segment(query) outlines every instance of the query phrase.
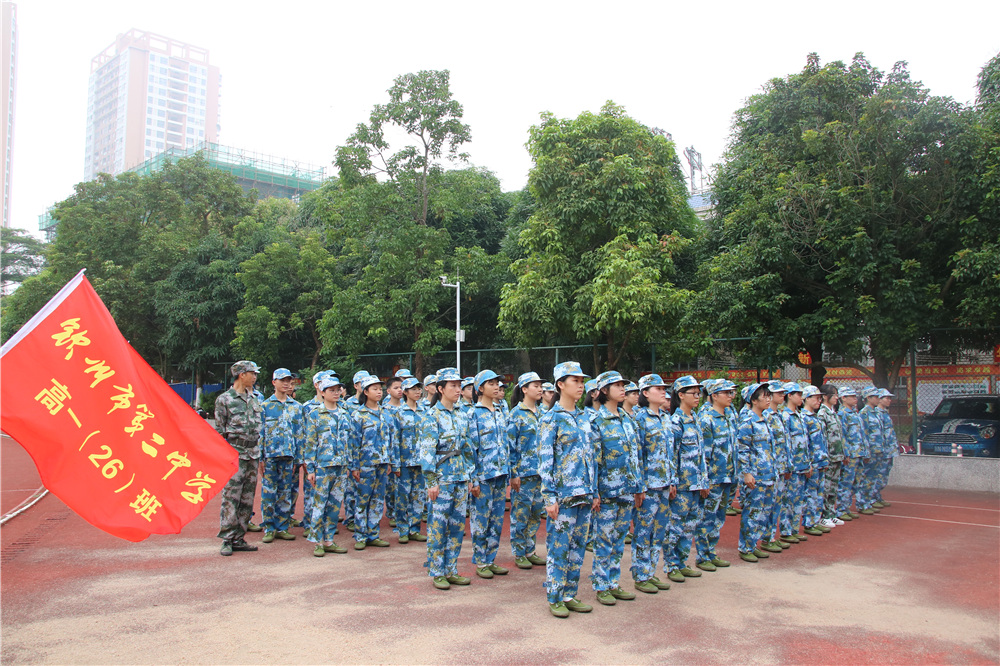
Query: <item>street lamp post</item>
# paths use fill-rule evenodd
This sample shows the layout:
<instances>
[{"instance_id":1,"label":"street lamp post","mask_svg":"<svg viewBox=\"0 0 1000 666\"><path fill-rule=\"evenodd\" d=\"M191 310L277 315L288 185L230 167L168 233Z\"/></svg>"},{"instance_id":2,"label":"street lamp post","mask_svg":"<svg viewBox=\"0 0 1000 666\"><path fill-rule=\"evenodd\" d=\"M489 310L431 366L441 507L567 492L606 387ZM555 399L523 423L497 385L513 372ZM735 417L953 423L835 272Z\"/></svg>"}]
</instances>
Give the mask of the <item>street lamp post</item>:
<instances>
[{"instance_id":1,"label":"street lamp post","mask_svg":"<svg viewBox=\"0 0 1000 666\"><path fill-rule=\"evenodd\" d=\"M447 282L447 276L443 274L440 278L442 286L456 289L456 331L455 335L456 347L456 369L461 377L461 363L460 359L461 345L463 334L460 324L460 313L461 303L460 299L461 285L460 280L457 275L455 284Z\"/></svg>"}]
</instances>

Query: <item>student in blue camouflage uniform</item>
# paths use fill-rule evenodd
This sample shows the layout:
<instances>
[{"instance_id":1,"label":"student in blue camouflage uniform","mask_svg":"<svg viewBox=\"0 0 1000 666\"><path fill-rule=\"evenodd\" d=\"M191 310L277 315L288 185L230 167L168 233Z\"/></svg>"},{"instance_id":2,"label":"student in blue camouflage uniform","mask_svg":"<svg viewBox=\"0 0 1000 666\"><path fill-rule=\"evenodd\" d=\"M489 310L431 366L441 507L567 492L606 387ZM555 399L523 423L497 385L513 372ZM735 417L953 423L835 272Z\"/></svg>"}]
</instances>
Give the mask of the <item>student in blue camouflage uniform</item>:
<instances>
[{"instance_id":1,"label":"student in blue camouflage uniform","mask_svg":"<svg viewBox=\"0 0 1000 666\"><path fill-rule=\"evenodd\" d=\"M844 440L844 460L841 479L838 488L838 505L841 511L840 520L847 521L858 518L861 515L850 510L857 485L857 473L867 454L867 447L862 424L856 409L858 398L856 390L851 387L843 387L839 388L840 406L838 413Z\"/></svg>"},{"instance_id":2,"label":"student in blue camouflage uniform","mask_svg":"<svg viewBox=\"0 0 1000 666\"><path fill-rule=\"evenodd\" d=\"M499 377L498 394L494 404L497 409L503 414L505 419L509 414L510 407L506 397L507 386L503 380Z\"/></svg>"},{"instance_id":3,"label":"student in blue camouflage uniform","mask_svg":"<svg viewBox=\"0 0 1000 666\"><path fill-rule=\"evenodd\" d=\"M786 488L792 474L791 448L780 413L784 406L784 386L780 380L769 380L768 387L772 397L771 405L761 414L771 430L775 455L774 459L776 475L773 490L772 511L767 528L765 541L761 546L762 550L775 553L790 547L789 543L778 538L780 514L785 503Z\"/></svg>"},{"instance_id":4,"label":"student in blue camouflage uniform","mask_svg":"<svg viewBox=\"0 0 1000 666\"><path fill-rule=\"evenodd\" d=\"M865 463L859 468L860 480L859 500L860 513L867 515L872 515L879 512L879 508L874 506L876 499L876 487L884 456L883 425L879 409L879 388L869 387L863 393L866 403L859 413L869 450L869 454Z\"/></svg>"},{"instance_id":5,"label":"student in blue camouflage uniform","mask_svg":"<svg viewBox=\"0 0 1000 666\"><path fill-rule=\"evenodd\" d=\"M670 399L666 390L667 386L658 374L649 374L639 380L640 396L635 418L638 442L639 463L646 491L642 506L636 511L631 570L636 589L649 594L669 589L670 585L656 576L661 550L666 539L671 517L669 501L676 495L676 470L674 466L674 444L675 428L669 416Z\"/></svg>"},{"instance_id":6,"label":"student in blue camouflage uniform","mask_svg":"<svg viewBox=\"0 0 1000 666\"><path fill-rule=\"evenodd\" d=\"M468 437L474 452L474 466L470 491L473 496L470 519L473 547L473 564L479 577L489 579L497 575L506 575L509 570L495 563L504 518L509 474L509 444L506 418L498 404L500 378L493 370L483 370L475 376L475 390L480 397L469 417Z\"/></svg>"},{"instance_id":7,"label":"student in blue camouflage uniform","mask_svg":"<svg viewBox=\"0 0 1000 666\"><path fill-rule=\"evenodd\" d=\"M230 557L234 551L257 551L257 547L246 542L245 537L252 514L258 473L263 466L259 463L260 451L259 437L262 425L262 407L253 390L260 368L253 362L244 360L235 363L229 368L234 381L231 387L217 398L215 405L215 428L238 453L238 469L222 489L219 538L223 540L219 554Z\"/></svg>"},{"instance_id":8,"label":"student in blue camouflage uniform","mask_svg":"<svg viewBox=\"0 0 1000 666\"><path fill-rule=\"evenodd\" d=\"M555 392L555 386L549 382L543 382L542 387L542 398L538 405L541 414L543 414L553 407L556 401Z\"/></svg>"},{"instance_id":9,"label":"student in blue camouflage uniform","mask_svg":"<svg viewBox=\"0 0 1000 666\"><path fill-rule=\"evenodd\" d=\"M340 382L336 372L331 370L324 370L316 373L313 377L313 385L316 392L314 396L302 404L303 421L306 422L310 413L323 403L319 386L326 378L336 378L338 382L337 390L341 399L344 394L344 387ZM292 518L291 527L303 526L306 533L309 528L305 525L312 514L312 507L313 493L307 489L307 483L303 477L303 521ZM306 474L304 465L300 462L296 467L296 480L293 484L293 489L291 501L293 512L298 500L298 486L299 470L302 470L302 477Z\"/></svg>"},{"instance_id":10,"label":"student in blue camouflage uniform","mask_svg":"<svg viewBox=\"0 0 1000 666\"><path fill-rule=\"evenodd\" d=\"M345 491L344 510L345 515L343 520L346 529L353 532L357 528L355 523L357 507L357 482L353 473L348 475ZM361 382L370 375L367 371L361 370L354 374L352 382L355 394L341 401L341 405L347 412L349 417L353 417L354 412L360 407L359 397Z\"/></svg>"},{"instance_id":11,"label":"student in blue camouflage uniform","mask_svg":"<svg viewBox=\"0 0 1000 666\"><path fill-rule=\"evenodd\" d=\"M511 410L507 423L507 433L510 444L511 494L510 525L510 540L516 566L522 569L530 569L535 565L544 565L546 560L536 554L536 540L541 521L546 515L541 493L541 479L538 472L539 460L538 424L541 413L538 403L542 395L542 380L536 372L527 372L520 376L514 393L515 407Z\"/></svg>"},{"instance_id":12,"label":"student in blue camouflage uniform","mask_svg":"<svg viewBox=\"0 0 1000 666\"><path fill-rule=\"evenodd\" d=\"M379 524L383 515L385 490L388 476L399 463L397 446L393 439L394 420L391 414L379 405L382 395L382 382L378 377L368 376L361 380L359 399L365 402L352 414L351 459L351 469L357 486L357 504L355 512L355 550L363 550L367 546L388 547L390 543L379 538Z\"/></svg>"},{"instance_id":13,"label":"student in blue camouflage uniform","mask_svg":"<svg viewBox=\"0 0 1000 666\"><path fill-rule=\"evenodd\" d=\"M403 404L402 378L394 376L385 383L386 396L382 402L383 408L390 414L392 426L392 439L394 448L399 446L398 413ZM385 500L385 512L389 519L389 528L396 528L396 505L395 501L397 482L401 470L397 466L387 477Z\"/></svg>"},{"instance_id":14,"label":"student in blue camouflage uniform","mask_svg":"<svg viewBox=\"0 0 1000 666\"><path fill-rule=\"evenodd\" d=\"M590 379L585 384L585 395L583 403L583 412L587 419L592 421L596 415L599 405L596 401L599 392L597 387L597 383L595 379ZM590 516L590 522L588 528L586 551L593 551L594 545L595 526L594 523L597 517L597 511L593 511Z\"/></svg>"},{"instance_id":15,"label":"student in blue camouflage uniform","mask_svg":"<svg viewBox=\"0 0 1000 666\"><path fill-rule=\"evenodd\" d=\"M576 599L581 568L584 560L590 513L598 508L595 441L589 417L576 407L584 391L584 383L588 377L577 362L563 362L554 367L554 383L557 389L557 402L543 416L539 425L539 473L547 517L546 592L551 614L565 619L572 612L590 612L592 607Z\"/></svg>"},{"instance_id":16,"label":"student in blue camouflage uniform","mask_svg":"<svg viewBox=\"0 0 1000 666\"><path fill-rule=\"evenodd\" d=\"M436 375L432 374L425 377L422 384L425 394L426 395L417 402L424 408L428 409L432 406L431 404L433 396L437 393L438 389L437 385L437 381Z\"/></svg>"},{"instance_id":17,"label":"student in blue camouflage uniform","mask_svg":"<svg viewBox=\"0 0 1000 666\"><path fill-rule=\"evenodd\" d=\"M638 407L640 394L638 386L635 382L627 381L625 388L625 400L620 407L634 420L635 418L635 411Z\"/></svg>"},{"instance_id":18,"label":"student in blue camouflage uniform","mask_svg":"<svg viewBox=\"0 0 1000 666\"><path fill-rule=\"evenodd\" d=\"M706 571L714 571L719 567L729 567L730 562L719 557L716 549L738 474L737 424L730 408L735 395L735 384L725 379L720 379L707 386L709 409L703 411L698 419L702 432L710 487L705 502L704 511L696 532L696 567Z\"/></svg>"},{"instance_id":19,"label":"student in blue camouflage uniform","mask_svg":"<svg viewBox=\"0 0 1000 666\"><path fill-rule=\"evenodd\" d=\"M477 402L475 387L475 377L472 376L463 378L461 386L461 396L457 407L465 411L470 418Z\"/></svg>"},{"instance_id":20,"label":"student in blue camouflage uniform","mask_svg":"<svg viewBox=\"0 0 1000 666\"><path fill-rule=\"evenodd\" d=\"M438 384L438 395L429 415L429 436L426 440L420 456L430 507L427 524L427 567L436 589L449 589L451 585L469 585L471 580L458 574L458 563L464 534L469 485L474 468L474 453L468 438L468 420L466 414L456 407L460 394L461 377L455 369L442 369L433 377Z\"/></svg>"},{"instance_id":21,"label":"student in blue camouflage uniform","mask_svg":"<svg viewBox=\"0 0 1000 666\"><path fill-rule=\"evenodd\" d=\"M766 538L774 502L773 487L776 478L774 442L771 429L763 416L764 410L770 407L772 397L767 383L756 383L746 387L748 409L738 424L737 437L739 449L739 467L741 475L741 523L738 543L739 557L745 561L753 563L770 556L758 546Z\"/></svg>"},{"instance_id":22,"label":"student in blue camouflage uniform","mask_svg":"<svg viewBox=\"0 0 1000 666\"><path fill-rule=\"evenodd\" d=\"M828 532L832 529L821 524L822 514L825 474L828 463L827 449L821 422L817 413L821 404L821 392L815 385L807 385L802 388L803 404L801 412L806 429L808 445L808 455L813 471L812 475L806 479L803 494L804 501L802 522L804 527L803 532L808 535L817 536Z\"/></svg>"},{"instance_id":23,"label":"student in blue camouflage uniform","mask_svg":"<svg viewBox=\"0 0 1000 666\"><path fill-rule=\"evenodd\" d=\"M334 537L339 519L348 469L348 456L350 424L346 411L339 406L342 385L336 377L327 377L318 384L318 395L322 400L320 405L307 412L302 460L305 466L307 485L303 491L313 493L312 512L307 519L306 538L315 545L313 555L320 558L329 552L340 554L347 553L347 549L334 543Z\"/></svg>"},{"instance_id":24,"label":"student in blue camouflage uniform","mask_svg":"<svg viewBox=\"0 0 1000 666\"><path fill-rule=\"evenodd\" d=\"M801 408L804 401L802 388L797 382L788 382L784 384L785 394L785 407L780 414L782 419L791 453L792 473L788 481L783 505L781 510L779 527L782 541L794 543L808 540L808 532L798 533L801 522L805 503L805 491L807 483L814 473L810 454L808 430Z\"/></svg>"},{"instance_id":25,"label":"student in blue camouflage uniform","mask_svg":"<svg viewBox=\"0 0 1000 666\"><path fill-rule=\"evenodd\" d=\"M411 541L426 542L426 537L420 533L420 525L424 502L423 475L421 469L420 451L427 449L431 426L429 411L418 404L421 392L420 382L414 377L405 377L401 385L405 399L402 405L395 413L399 460L397 483L397 503L395 509L396 530L401 544Z\"/></svg>"},{"instance_id":26,"label":"student in blue camouflage uniform","mask_svg":"<svg viewBox=\"0 0 1000 666\"><path fill-rule=\"evenodd\" d=\"M665 570L669 569L668 578L675 582L684 582L686 578L702 576L702 572L688 567L687 562L697 527L702 515L704 500L709 495L709 479L702 431L696 419L696 411L702 388L690 374L676 379L672 388L672 421L675 427L675 444L674 453L677 472L677 495L671 502L671 521L668 540L663 552Z\"/></svg>"},{"instance_id":27,"label":"student in blue camouflage uniform","mask_svg":"<svg viewBox=\"0 0 1000 666\"><path fill-rule=\"evenodd\" d=\"M883 430L883 457L878 480L875 487L875 502L873 506L877 508L885 508L892 505L882 497L882 491L888 483L889 477L894 460L899 454L897 437L889 411L894 395L886 389L880 389L879 398L879 412Z\"/></svg>"},{"instance_id":28,"label":"student in blue camouflage uniform","mask_svg":"<svg viewBox=\"0 0 1000 666\"><path fill-rule=\"evenodd\" d=\"M596 379L599 391L597 401L601 406L590 423L598 443L595 448L599 502L596 519L592 521L595 530L594 551L591 579L599 604L615 606L616 600L632 600L636 595L620 588L620 563L624 548L624 539L634 507L641 507L644 497L644 477L639 465L638 440L633 420L625 414L621 406L625 399L626 380L616 370L601 373Z\"/></svg>"},{"instance_id":29,"label":"student in blue camouflage uniform","mask_svg":"<svg viewBox=\"0 0 1000 666\"><path fill-rule=\"evenodd\" d=\"M263 536L263 543L271 543L277 538L281 540L294 540L295 536L289 532L293 507L291 503L293 483L297 482L295 471L301 455L304 433L304 422L301 404L289 397L292 389L291 371L280 367L271 375L275 393L263 403L262 450L263 471L261 500Z\"/></svg>"}]
</instances>

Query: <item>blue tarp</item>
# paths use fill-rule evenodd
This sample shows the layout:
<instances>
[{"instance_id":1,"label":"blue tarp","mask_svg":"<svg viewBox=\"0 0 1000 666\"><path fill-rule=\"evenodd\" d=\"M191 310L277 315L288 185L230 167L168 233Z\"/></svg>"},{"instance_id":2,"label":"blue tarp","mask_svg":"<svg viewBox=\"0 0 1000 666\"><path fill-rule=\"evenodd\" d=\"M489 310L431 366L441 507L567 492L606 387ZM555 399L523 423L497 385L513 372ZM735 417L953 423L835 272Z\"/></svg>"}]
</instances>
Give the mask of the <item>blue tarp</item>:
<instances>
[{"instance_id":1,"label":"blue tarp","mask_svg":"<svg viewBox=\"0 0 1000 666\"><path fill-rule=\"evenodd\" d=\"M176 383L169 386L183 399L189 404L192 404L196 386L190 383ZM206 384L202 386L203 393L208 394L219 390L224 386L220 383L218 384Z\"/></svg>"}]
</instances>

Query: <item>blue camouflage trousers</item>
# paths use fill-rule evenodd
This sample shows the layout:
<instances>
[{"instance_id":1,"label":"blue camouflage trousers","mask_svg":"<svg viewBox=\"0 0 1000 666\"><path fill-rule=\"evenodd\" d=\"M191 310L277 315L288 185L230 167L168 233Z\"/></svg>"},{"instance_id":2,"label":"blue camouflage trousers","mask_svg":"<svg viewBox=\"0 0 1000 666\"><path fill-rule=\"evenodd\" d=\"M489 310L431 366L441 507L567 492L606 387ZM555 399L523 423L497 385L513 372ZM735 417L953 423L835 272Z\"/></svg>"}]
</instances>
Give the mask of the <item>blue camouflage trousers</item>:
<instances>
[{"instance_id":1,"label":"blue camouflage trousers","mask_svg":"<svg viewBox=\"0 0 1000 666\"><path fill-rule=\"evenodd\" d=\"M287 456L281 456L264 459L264 469L261 484L261 499L262 525L264 532L289 530L293 507L292 502L293 487L297 485L296 468L293 457Z\"/></svg>"},{"instance_id":2,"label":"blue camouflage trousers","mask_svg":"<svg viewBox=\"0 0 1000 666\"><path fill-rule=\"evenodd\" d=\"M545 583L548 603L556 603L573 599L577 594L581 569L583 564L591 514L591 501L584 496L559 501L559 510L556 518L547 518L546 542L547 552Z\"/></svg>"},{"instance_id":3,"label":"blue camouflage trousers","mask_svg":"<svg viewBox=\"0 0 1000 666\"><path fill-rule=\"evenodd\" d=\"M305 478L308 472L304 464L296 465L295 478L293 482L293 492L291 505L293 517L299 493L299 480L301 470L303 497L303 516L302 521L304 530L308 530L313 508L314 493L307 488L307 482Z\"/></svg>"},{"instance_id":4,"label":"blue camouflage trousers","mask_svg":"<svg viewBox=\"0 0 1000 666\"><path fill-rule=\"evenodd\" d=\"M465 532L466 509L469 492L468 482L440 483L437 499L430 501L427 525L427 561L425 565L429 571L429 575L433 577L454 575L458 573L458 563Z\"/></svg>"},{"instance_id":5,"label":"blue camouflage trousers","mask_svg":"<svg viewBox=\"0 0 1000 666\"><path fill-rule=\"evenodd\" d=\"M871 508L876 499L875 493L881 468L881 457L873 457L868 459L868 462L860 461L859 465L857 482L856 480L858 503L858 508L863 509Z\"/></svg>"},{"instance_id":6,"label":"blue camouflage trousers","mask_svg":"<svg viewBox=\"0 0 1000 666\"><path fill-rule=\"evenodd\" d=\"M874 494L876 501L883 501L882 490L887 486L888 482L894 460L894 458L890 456L879 459L881 460L880 472L878 481L876 485Z\"/></svg>"},{"instance_id":7,"label":"blue camouflage trousers","mask_svg":"<svg viewBox=\"0 0 1000 666\"><path fill-rule=\"evenodd\" d=\"M841 475L837 490L837 504L840 514L848 513L851 509L852 503L852 496L855 484L858 467L859 459L855 458L845 458L841 467Z\"/></svg>"},{"instance_id":8,"label":"blue camouflage trousers","mask_svg":"<svg viewBox=\"0 0 1000 666\"><path fill-rule=\"evenodd\" d=\"M546 515L541 494L541 480L539 475L521 477L520 489L511 493L510 534L512 552L515 557L523 557L535 553L537 533L540 527L541 521Z\"/></svg>"},{"instance_id":9,"label":"blue camouflage trousers","mask_svg":"<svg viewBox=\"0 0 1000 666\"><path fill-rule=\"evenodd\" d=\"M699 491L684 490L678 489L675 498L670 501L671 520L667 545L664 549L664 569L668 572L686 567L696 530L702 514L703 502Z\"/></svg>"},{"instance_id":10,"label":"blue camouflage trousers","mask_svg":"<svg viewBox=\"0 0 1000 666\"><path fill-rule=\"evenodd\" d=\"M805 474L794 472L786 482L785 490L780 515L780 533L786 536L798 533L802 515L802 509L804 504Z\"/></svg>"},{"instance_id":11,"label":"blue camouflage trousers","mask_svg":"<svg viewBox=\"0 0 1000 666\"><path fill-rule=\"evenodd\" d=\"M710 487L709 496L704 499L704 510L697 527L695 544L696 550L696 562L702 562L710 561L717 557L716 549L726 516L725 510L729 505L735 484L729 483L720 483Z\"/></svg>"},{"instance_id":12,"label":"blue camouflage trousers","mask_svg":"<svg viewBox=\"0 0 1000 666\"><path fill-rule=\"evenodd\" d=\"M357 503L357 483L352 475L348 473L348 477L345 486L344 515L344 522L345 526L349 523L355 522Z\"/></svg>"},{"instance_id":13,"label":"blue camouflage trousers","mask_svg":"<svg viewBox=\"0 0 1000 666\"><path fill-rule=\"evenodd\" d=\"M619 587L621 568L621 561L624 551L624 539L629 527L634 501L631 495L626 497L602 498L594 523L595 529L591 581L595 590L599 592Z\"/></svg>"},{"instance_id":14,"label":"blue camouflage trousers","mask_svg":"<svg viewBox=\"0 0 1000 666\"><path fill-rule=\"evenodd\" d=\"M424 480L420 466L405 466L400 468L400 477L394 477L396 492L395 519L397 524L395 531L402 536L419 533L423 506L423 490Z\"/></svg>"},{"instance_id":15,"label":"blue camouflage trousers","mask_svg":"<svg viewBox=\"0 0 1000 666\"><path fill-rule=\"evenodd\" d=\"M742 508L738 548L740 553L751 553L757 546L759 541L764 539L770 520L774 498L772 484L763 484L758 481L754 489L749 489L745 484L741 484L740 489L741 504Z\"/></svg>"},{"instance_id":16,"label":"blue camouflage trousers","mask_svg":"<svg viewBox=\"0 0 1000 666\"><path fill-rule=\"evenodd\" d=\"M783 508L789 480L784 479L782 475L780 474L776 476L772 492L771 505L771 510L765 530L764 541L770 541L775 540L779 525L781 512Z\"/></svg>"},{"instance_id":17,"label":"blue camouflage trousers","mask_svg":"<svg viewBox=\"0 0 1000 666\"><path fill-rule=\"evenodd\" d=\"M471 501L470 523L473 546L473 563L478 567L494 564L499 547L506 502L507 474L479 482L480 494L478 498L474 497Z\"/></svg>"},{"instance_id":18,"label":"blue camouflage trousers","mask_svg":"<svg viewBox=\"0 0 1000 666\"><path fill-rule=\"evenodd\" d=\"M355 517L356 528L354 533L355 541L370 541L379 538L379 526L384 510L384 500L389 464L380 464L371 469L361 469L360 474L360 481L356 484L357 490Z\"/></svg>"},{"instance_id":19,"label":"blue camouflage trousers","mask_svg":"<svg viewBox=\"0 0 1000 666\"><path fill-rule=\"evenodd\" d=\"M822 515L824 519L831 519L839 515L838 506L838 494L840 481L842 474L843 463L839 461L830 460L824 472L823 489L824 494Z\"/></svg>"},{"instance_id":20,"label":"blue camouflage trousers","mask_svg":"<svg viewBox=\"0 0 1000 666\"><path fill-rule=\"evenodd\" d=\"M647 490L646 495L641 507L635 511L633 540L631 546L631 555L632 559L631 570L634 580L639 581L647 580L655 576L660 556L669 529L671 517L669 494L669 487Z\"/></svg>"},{"instance_id":21,"label":"blue camouflage trousers","mask_svg":"<svg viewBox=\"0 0 1000 666\"><path fill-rule=\"evenodd\" d=\"M386 515L395 519L396 507L397 477L393 474L389 474L387 478L385 497L385 509Z\"/></svg>"},{"instance_id":22,"label":"blue camouflage trousers","mask_svg":"<svg viewBox=\"0 0 1000 666\"><path fill-rule=\"evenodd\" d=\"M315 481L312 487L312 492L305 492L305 498L311 497L310 506L312 513L307 515L305 535L308 540L315 543L332 542L336 530L344 494L344 490L348 473L345 466L316 467L315 474Z\"/></svg>"},{"instance_id":23,"label":"blue camouflage trousers","mask_svg":"<svg viewBox=\"0 0 1000 666\"><path fill-rule=\"evenodd\" d=\"M816 525L821 521L823 513L824 490L825 482L825 473L827 468L814 468L812 476L804 481L804 491L803 524L807 527L812 527Z\"/></svg>"}]
</instances>

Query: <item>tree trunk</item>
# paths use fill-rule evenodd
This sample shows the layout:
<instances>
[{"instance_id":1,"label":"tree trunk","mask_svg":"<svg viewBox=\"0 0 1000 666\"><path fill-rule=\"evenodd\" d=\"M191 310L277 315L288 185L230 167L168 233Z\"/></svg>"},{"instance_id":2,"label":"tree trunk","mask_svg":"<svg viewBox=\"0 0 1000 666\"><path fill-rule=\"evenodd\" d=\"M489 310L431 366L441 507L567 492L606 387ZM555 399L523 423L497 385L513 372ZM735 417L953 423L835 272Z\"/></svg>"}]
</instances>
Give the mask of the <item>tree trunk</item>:
<instances>
[{"instance_id":1,"label":"tree trunk","mask_svg":"<svg viewBox=\"0 0 1000 666\"><path fill-rule=\"evenodd\" d=\"M314 323L310 325L310 329L314 343L314 352L312 358L310 369L314 370L317 366L320 353L322 346L322 341L319 336L317 328Z\"/></svg>"},{"instance_id":2,"label":"tree trunk","mask_svg":"<svg viewBox=\"0 0 1000 666\"><path fill-rule=\"evenodd\" d=\"M806 349L813 361L813 367L810 368L810 384L821 387L827 373L826 367L822 363L823 346L821 342L817 342L812 344L806 343Z\"/></svg>"},{"instance_id":3,"label":"tree trunk","mask_svg":"<svg viewBox=\"0 0 1000 666\"><path fill-rule=\"evenodd\" d=\"M413 371L416 377L417 377L422 381L425 375L424 362L424 356L422 352L418 350L416 344L422 332L422 327L416 324L414 326L414 348L415 352L414 357L414 367Z\"/></svg>"},{"instance_id":4,"label":"tree trunk","mask_svg":"<svg viewBox=\"0 0 1000 666\"><path fill-rule=\"evenodd\" d=\"M193 406L197 409L199 407L203 389L203 374L201 369L197 369L195 375L195 383L194 402Z\"/></svg>"},{"instance_id":5,"label":"tree trunk","mask_svg":"<svg viewBox=\"0 0 1000 666\"><path fill-rule=\"evenodd\" d=\"M903 355L891 358L876 355L874 358L874 364L873 381L875 386L879 388L885 388L892 391L898 380L898 375L905 358Z\"/></svg>"}]
</instances>

